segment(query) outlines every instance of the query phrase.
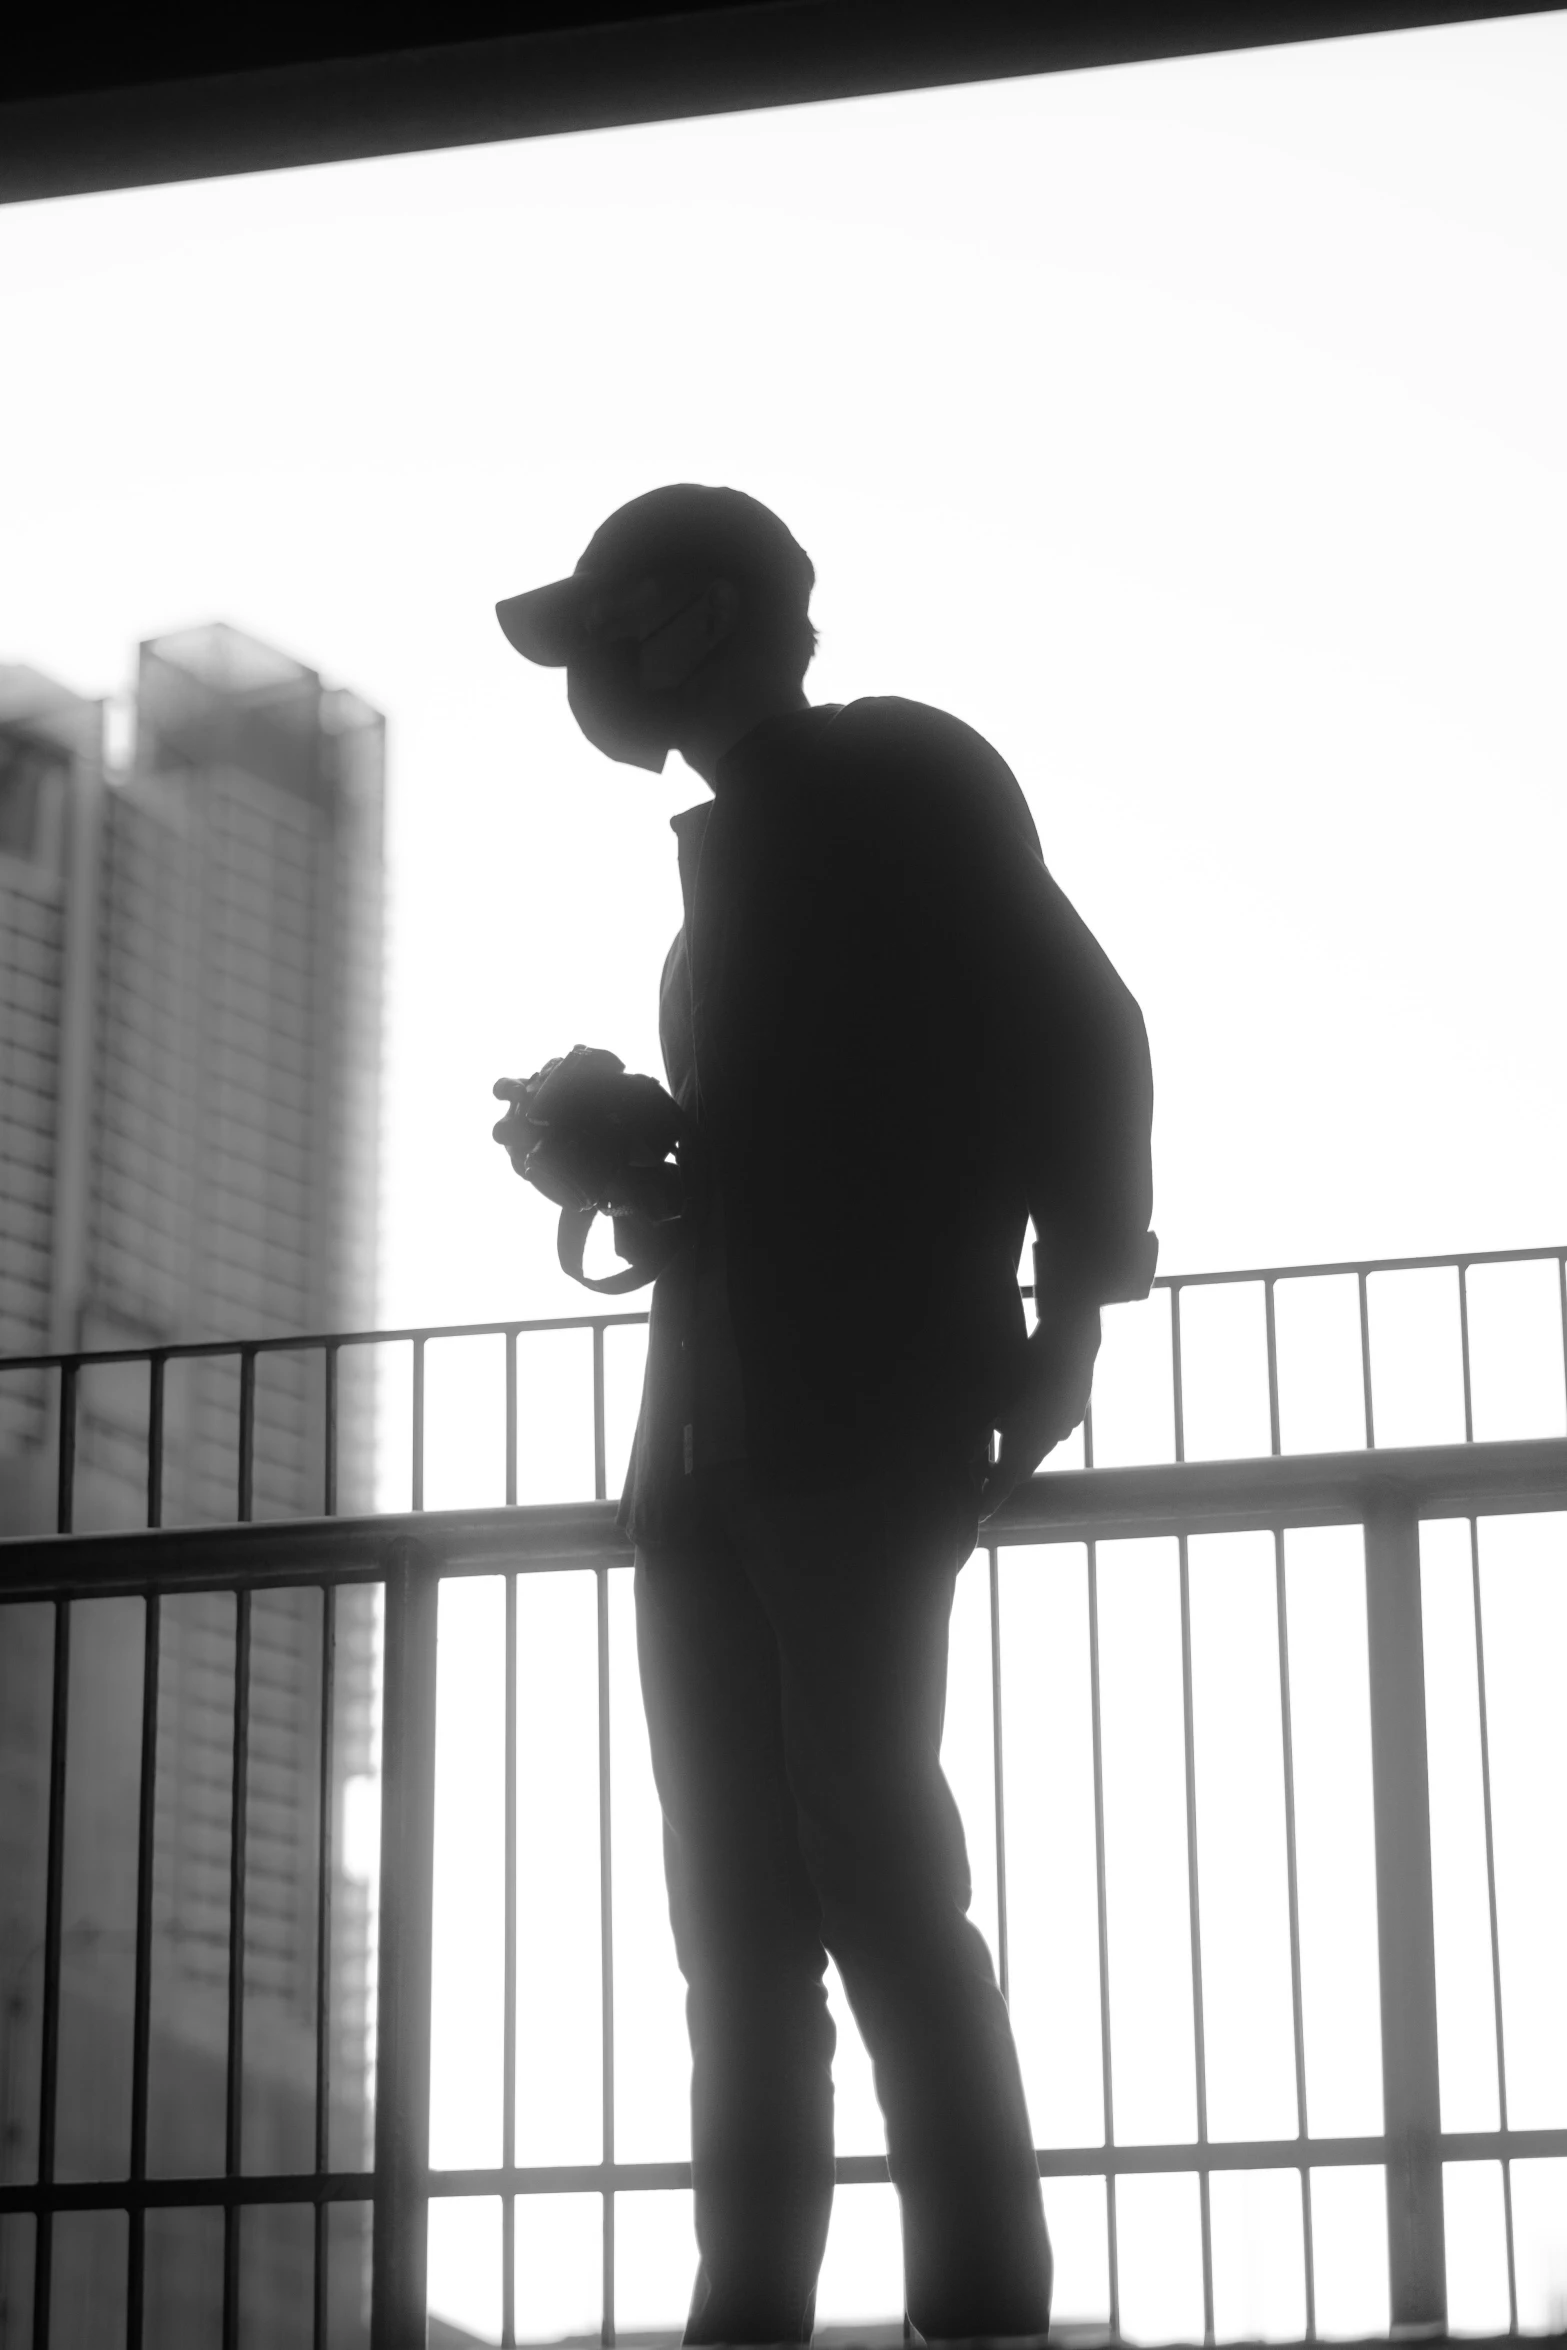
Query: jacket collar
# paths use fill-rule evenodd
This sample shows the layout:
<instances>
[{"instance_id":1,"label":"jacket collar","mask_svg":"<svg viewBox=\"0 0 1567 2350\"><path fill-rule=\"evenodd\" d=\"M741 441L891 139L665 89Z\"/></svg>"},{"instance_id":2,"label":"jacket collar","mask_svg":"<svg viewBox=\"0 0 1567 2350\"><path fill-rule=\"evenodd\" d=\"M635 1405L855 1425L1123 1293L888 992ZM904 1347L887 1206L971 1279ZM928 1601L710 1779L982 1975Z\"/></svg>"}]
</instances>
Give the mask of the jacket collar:
<instances>
[{"instance_id":1,"label":"jacket collar","mask_svg":"<svg viewBox=\"0 0 1567 2350\"><path fill-rule=\"evenodd\" d=\"M719 765L726 805L736 791L743 797L750 788L778 771L780 752L787 757L806 752L843 705L814 705L763 722L727 752ZM683 900L689 914L706 831L720 803L716 796L677 813L669 821L676 838Z\"/></svg>"},{"instance_id":2,"label":"jacket collar","mask_svg":"<svg viewBox=\"0 0 1567 2350\"><path fill-rule=\"evenodd\" d=\"M724 754L718 769L724 793L764 777L774 768L778 751L797 753L810 747L815 738L840 711L842 704L812 705L762 722ZM712 798L674 815L669 822L683 848L688 840L697 845L717 802Z\"/></svg>"}]
</instances>

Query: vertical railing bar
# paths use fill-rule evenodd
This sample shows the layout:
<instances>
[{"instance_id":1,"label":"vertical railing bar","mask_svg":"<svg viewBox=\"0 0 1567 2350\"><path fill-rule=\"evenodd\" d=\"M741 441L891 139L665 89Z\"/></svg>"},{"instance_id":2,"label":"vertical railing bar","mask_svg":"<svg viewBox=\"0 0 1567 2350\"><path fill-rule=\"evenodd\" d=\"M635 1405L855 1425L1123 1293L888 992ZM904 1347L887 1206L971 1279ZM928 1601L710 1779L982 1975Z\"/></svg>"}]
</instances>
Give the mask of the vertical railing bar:
<instances>
[{"instance_id":1,"label":"vertical railing bar","mask_svg":"<svg viewBox=\"0 0 1567 2350\"><path fill-rule=\"evenodd\" d=\"M1004 2000L1010 2001L1010 1983L1002 1691L998 1546L992 1542L988 1547L988 1569L992 1704L992 1744L997 1908L997 1957L1000 1989Z\"/></svg>"},{"instance_id":2,"label":"vertical railing bar","mask_svg":"<svg viewBox=\"0 0 1567 2350\"><path fill-rule=\"evenodd\" d=\"M1559 1309L1562 1349L1564 1408L1567 1408L1567 1251L1557 1257L1559 1297Z\"/></svg>"},{"instance_id":3,"label":"vertical railing bar","mask_svg":"<svg viewBox=\"0 0 1567 2350\"><path fill-rule=\"evenodd\" d=\"M420 1335L413 1340L412 1386L411 1475L411 1507L415 1512L424 1509L425 1396L425 1339Z\"/></svg>"},{"instance_id":4,"label":"vertical railing bar","mask_svg":"<svg viewBox=\"0 0 1567 2350\"><path fill-rule=\"evenodd\" d=\"M241 1523L249 1522L253 1513L256 1357L255 1349L246 1347L240 1353L239 1441L237 1491L237 1517Z\"/></svg>"},{"instance_id":5,"label":"vertical railing bar","mask_svg":"<svg viewBox=\"0 0 1567 2350\"><path fill-rule=\"evenodd\" d=\"M1173 1282L1170 1289L1171 1309L1171 1342L1174 1449L1176 1462L1184 1462L1184 1386L1180 1316L1181 1310L1181 1283Z\"/></svg>"},{"instance_id":6,"label":"vertical railing bar","mask_svg":"<svg viewBox=\"0 0 1567 2350\"><path fill-rule=\"evenodd\" d=\"M1515 2336L1520 2332L1517 2303L1513 2193L1511 2173L1511 2158L1504 2153L1501 2164L1504 2206L1504 2229L1509 2297L1509 2334Z\"/></svg>"},{"instance_id":7,"label":"vertical railing bar","mask_svg":"<svg viewBox=\"0 0 1567 2350\"><path fill-rule=\"evenodd\" d=\"M1509 2113L1503 1999L1500 1970L1499 1919L1495 1862L1482 1594L1479 1570L1477 1521L1471 1516L1468 1521L1476 1662L1480 1754L1493 1989L1493 2014L1497 2072L1499 2125L1504 2138L1509 2129ZM1511 2333L1518 2328L1510 2161L1503 2155L1504 2207Z\"/></svg>"},{"instance_id":8,"label":"vertical railing bar","mask_svg":"<svg viewBox=\"0 0 1567 2350\"><path fill-rule=\"evenodd\" d=\"M1392 2328L1446 2330L1446 2272L1428 1724L1424 1676L1419 1505L1409 1495L1369 1489L1362 1513L1377 1913L1377 1952L1383 2093L1390 2311Z\"/></svg>"},{"instance_id":9,"label":"vertical railing bar","mask_svg":"<svg viewBox=\"0 0 1567 2350\"><path fill-rule=\"evenodd\" d=\"M316 1964L314 2167L319 2176L330 2167L331 2021L331 1966L334 1797L334 1733L337 1589L333 1583L322 1586L322 1651L320 1697L316 1896L317 1925ZM327 2350L329 2295L329 2229L326 2203L318 2200L314 2208L313 2350Z\"/></svg>"},{"instance_id":10,"label":"vertical railing bar","mask_svg":"<svg viewBox=\"0 0 1567 2350\"><path fill-rule=\"evenodd\" d=\"M1372 1368L1369 1325L1368 1280L1366 1267L1361 1267L1357 1273L1365 1440L1367 1450L1375 1448Z\"/></svg>"},{"instance_id":11,"label":"vertical railing bar","mask_svg":"<svg viewBox=\"0 0 1567 2350\"><path fill-rule=\"evenodd\" d=\"M1101 2054L1105 2144L1108 2152L1115 2147L1108 1938L1106 1848L1104 1807L1097 1556L1097 1544L1091 1540L1086 1544L1087 1572L1092 1755L1094 1802L1097 1909L1101 2015ZM1109 2327L1112 2340L1120 2339L1118 2224L1113 2161L1106 2178L1110 2310Z\"/></svg>"},{"instance_id":12,"label":"vertical railing bar","mask_svg":"<svg viewBox=\"0 0 1567 2350\"><path fill-rule=\"evenodd\" d=\"M231 1796L231 1861L229 1919L228 2018L226 2062L225 2171L230 2181L240 2176L243 2148L243 2097L249 1700L252 1593L243 1587L237 1592ZM240 2208L230 2201L224 2207L222 2350L236 2350L239 2331Z\"/></svg>"},{"instance_id":13,"label":"vertical railing bar","mask_svg":"<svg viewBox=\"0 0 1567 2350\"><path fill-rule=\"evenodd\" d=\"M136 2182L146 2177L155 1807L161 1620L161 1598L155 1590L145 1599L142 1723L138 1801L136 1916L135 1927L130 2150L130 2178ZM127 2350L141 2350L144 2320L145 2210L137 2203L128 2214Z\"/></svg>"},{"instance_id":14,"label":"vertical railing bar","mask_svg":"<svg viewBox=\"0 0 1567 2350\"><path fill-rule=\"evenodd\" d=\"M1088 1469L1094 1467L1092 1404L1090 1400L1085 1409L1082 1425L1083 1433L1084 1467Z\"/></svg>"},{"instance_id":15,"label":"vertical railing bar","mask_svg":"<svg viewBox=\"0 0 1567 2350\"><path fill-rule=\"evenodd\" d=\"M148 1412L147 1494L147 1525L150 1530L161 1526L163 1511L163 1468L165 1409L166 1357L154 1352L148 1359L149 1383Z\"/></svg>"},{"instance_id":16,"label":"vertical railing bar","mask_svg":"<svg viewBox=\"0 0 1567 2350\"><path fill-rule=\"evenodd\" d=\"M323 1405L323 1515L332 1518L338 1511L339 1453L339 1347L329 1339L324 1349L323 1362L324 1382Z\"/></svg>"},{"instance_id":17,"label":"vertical railing bar","mask_svg":"<svg viewBox=\"0 0 1567 2350\"><path fill-rule=\"evenodd\" d=\"M71 1602L62 1598L55 1603L45 1901L44 1974L40 2032L39 2134L37 2172L40 2187L49 2188L54 2182L60 1999L61 1935L69 1687ZM52 2276L52 2209L39 2210L35 2221L33 2332L34 2350L49 2350Z\"/></svg>"},{"instance_id":18,"label":"vertical railing bar","mask_svg":"<svg viewBox=\"0 0 1567 2350\"><path fill-rule=\"evenodd\" d=\"M1282 1528L1273 1529L1277 1642L1278 1647L1294 2061L1297 2108L1297 2136L1304 2146L1308 2136L1307 2119L1295 1786L1284 1536ZM1306 2340L1316 2339L1313 2223L1308 2168L1303 2158L1300 2170L1305 2278Z\"/></svg>"},{"instance_id":19,"label":"vertical railing bar","mask_svg":"<svg viewBox=\"0 0 1567 2350\"><path fill-rule=\"evenodd\" d=\"M615 2071L610 1699L608 1569L600 1564L595 1571L597 1607L597 1697L601 1943L601 2056L602 2158L606 2173L603 2204L601 2340L605 2350L611 2350L615 2340L615 2198L611 2182L615 2157Z\"/></svg>"},{"instance_id":20,"label":"vertical railing bar","mask_svg":"<svg viewBox=\"0 0 1567 2350\"><path fill-rule=\"evenodd\" d=\"M516 1506L518 1483L518 1427L517 1354L518 1332L513 1328L507 1330L505 1338L506 1419L505 1442L505 1498L507 1506Z\"/></svg>"},{"instance_id":21,"label":"vertical railing bar","mask_svg":"<svg viewBox=\"0 0 1567 2350\"><path fill-rule=\"evenodd\" d=\"M1189 1924L1198 2146L1205 2157L1208 2146L1206 2074L1205 2010L1203 1983L1195 1753L1194 1710L1188 1538L1183 1532L1178 1540L1182 1673L1184 1758L1188 1860ZM1200 2221L1204 2303L1204 2343L1214 2341L1213 2281L1210 2176L1206 2159L1199 2161Z\"/></svg>"},{"instance_id":22,"label":"vertical railing bar","mask_svg":"<svg viewBox=\"0 0 1567 2350\"><path fill-rule=\"evenodd\" d=\"M503 2112L502 2160L505 2179L502 2213L502 2345L508 2350L515 2344L515 2196L511 2190L516 2154L517 1989L518 1901L517 1866L518 1819L517 1814L517 1651L518 1629L517 1577L514 1569L505 1576L504 1875Z\"/></svg>"},{"instance_id":23,"label":"vertical railing bar","mask_svg":"<svg viewBox=\"0 0 1567 2350\"><path fill-rule=\"evenodd\" d=\"M318 2197L312 2209L313 2251L312 2287L312 2350L327 2350L330 2301L328 2204Z\"/></svg>"},{"instance_id":24,"label":"vertical railing bar","mask_svg":"<svg viewBox=\"0 0 1567 2350\"><path fill-rule=\"evenodd\" d=\"M1275 1280L1271 1274L1264 1283L1265 1318L1271 1454L1276 1458L1281 1454L1281 1421L1276 1322Z\"/></svg>"},{"instance_id":25,"label":"vertical railing bar","mask_svg":"<svg viewBox=\"0 0 1567 2350\"><path fill-rule=\"evenodd\" d=\"M1461 1356L1465 1441L1472 1444L1474 1436L1468 1297L1467 1282L1469 1267L1465 1260L1458 1263Z\"/></svg>"},{"instance_id":26,"label":"vertical railing bar","mask_svg":"<svg viewBox=\"0 0 1567 2350\"><path fill-rule=\"evenodd\" d=\"M79 1361L73 1358L60 1366L59 1421L57 1473L56 1530L64 1535L73 1529Z\"/></svg>"},{"instance_id":27,"label":"vertical railing bar","mask_svg":"<svg viewBox=\"0 0 1567 2350\"><path fill-rule=\"evenodd\" d=\"M374 2200L370 2350L410 2350L427 2332L430 2085L439 1579L429 1555L405 1537L389 1545L384 1591L381 1838L375 2091Z\"/></svg>"},{"instance_id":28,"label":"vertical railing bar","mask_svg":"<svg viewBox=\"0 0 1567 2350\"><path fill-rule=\"evenodd\" d=\"M595 1499L603 1500L607 1495L605 1374L605 1326L600 1320L592 1326L593 1360L594 1487Z\"/></svg>"},{"instance_id":29,"label":"vertical railing bar","mask_svg":"<svg viewBox=\"0 0 1567 2350\"><path fill-rule=\"evenodd\" d=\"M601 2302L603 2313L601 2328L601 2344L608 2346L616 2342L615 2302L616 2216L615 2194L607 2178L603 2194L601 2277Z\"/></svg>"}]
</instances>

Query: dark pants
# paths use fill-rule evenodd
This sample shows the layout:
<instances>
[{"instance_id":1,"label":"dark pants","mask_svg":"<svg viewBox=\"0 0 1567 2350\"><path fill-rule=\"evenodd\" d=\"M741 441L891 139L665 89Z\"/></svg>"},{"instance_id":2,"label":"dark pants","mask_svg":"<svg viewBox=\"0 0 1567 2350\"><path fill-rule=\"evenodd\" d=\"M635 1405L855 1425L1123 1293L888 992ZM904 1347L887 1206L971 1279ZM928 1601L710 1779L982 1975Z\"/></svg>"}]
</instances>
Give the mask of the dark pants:
<instances>
[{"instance_id":1,"label":"dark pants","mask_svg":"<svg viewBox=\"0 0 1567 2350\"><path fill-rule=\"evenodd\" d=\"M825 1950L833 1954L871 2058L902 2213L907 2314L926 2338L1045 2333L1052 2271L1032 2140L1007 2013L983 1939L966 1917L971 1884L959 1814L939 1766L950 1612L957 1570L975 1540L974 1502L949 1481L868 1487L832 1497L753 1503L722 1473L713 1479L703 1534L680 1547L638 1553L636 1580L639 1659L664 1829L671 1920L688 1992L698 2273L686 2343L808 2341L833 2192L832 2027L825 2002Z\"/></svg>"}]
</instances>

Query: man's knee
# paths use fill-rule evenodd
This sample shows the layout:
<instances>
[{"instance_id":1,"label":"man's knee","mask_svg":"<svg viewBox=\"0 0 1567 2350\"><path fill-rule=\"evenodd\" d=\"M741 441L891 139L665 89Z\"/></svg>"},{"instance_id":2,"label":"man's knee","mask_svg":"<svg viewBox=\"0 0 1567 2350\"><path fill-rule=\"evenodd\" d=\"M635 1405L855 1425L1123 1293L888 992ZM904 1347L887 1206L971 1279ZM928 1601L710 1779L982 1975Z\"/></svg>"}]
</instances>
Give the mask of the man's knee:
<instances>
[{"instance_id":1,"label":"man's knee","mask_svg":"<svg viewBox=\"0 0 1567 2350\"><path fill-rule=\"evenodd\" d=\"M822 1911L824 1938L836 1957L841 1941L908 1949L950 1939L967 1916L972 1886L961 1817L934 1755L928 1749L908 1760L882 1757L856 1781L841 1773L822 1800L800 1805L800 1847Z\"/></svg>"}]
</instances>

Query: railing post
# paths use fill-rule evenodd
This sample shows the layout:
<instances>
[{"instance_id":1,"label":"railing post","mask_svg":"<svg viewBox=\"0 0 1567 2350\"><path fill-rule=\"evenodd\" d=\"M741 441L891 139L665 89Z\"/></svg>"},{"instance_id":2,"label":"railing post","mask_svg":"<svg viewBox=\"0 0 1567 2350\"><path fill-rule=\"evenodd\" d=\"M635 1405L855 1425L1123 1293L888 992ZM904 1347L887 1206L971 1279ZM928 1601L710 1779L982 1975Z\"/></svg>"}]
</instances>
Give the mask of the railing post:
<instances>
[{"instance_id":1,"label":"railing post","mask_svg":"<svg viewBox=\"0 0 1567 2350\"><path fill-rule=\"evenodd\" d=\"M427 2336L427 2234L438 1577L419 1544L395 1543L385 1585L382 1783L371 2350L424 2350Z\"/></svg>"},{"instance_id":2,"label":"railing post","mask_svg":"<svg viewBox=\"0 0 1567 2350\"><path fill-rule=\"evenodd\" d=\"M1443 2331L1446 2324L1445 2245L1442 2190L1433 1902L1418 1526L1415 1510L1405 1502L1378 1500L1366 1515L1365 1546L1378 1924L1391 2326L1396 2335Z\"/></svg>"}]
</instances>

